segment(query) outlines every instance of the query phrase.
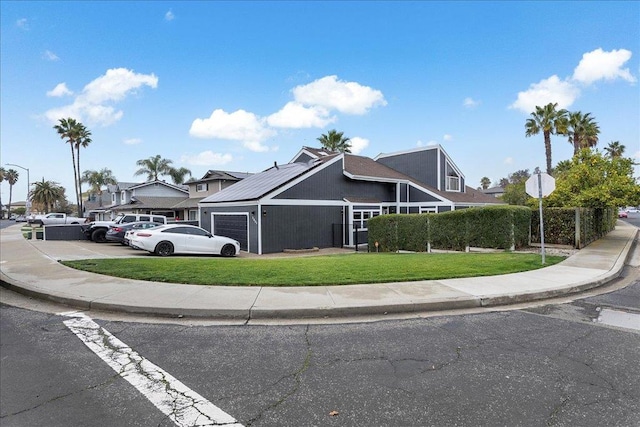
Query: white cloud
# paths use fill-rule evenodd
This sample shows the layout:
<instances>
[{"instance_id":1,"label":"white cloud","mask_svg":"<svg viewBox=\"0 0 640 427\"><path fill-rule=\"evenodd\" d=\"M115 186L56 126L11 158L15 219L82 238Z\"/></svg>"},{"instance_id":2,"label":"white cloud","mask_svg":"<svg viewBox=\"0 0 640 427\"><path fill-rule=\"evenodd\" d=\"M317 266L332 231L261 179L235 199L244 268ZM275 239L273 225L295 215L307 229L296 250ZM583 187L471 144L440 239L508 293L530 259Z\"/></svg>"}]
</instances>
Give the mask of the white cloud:
<instances>
[{"instance_id":1,"label":"white cloud","mask_svg":"<svg viewBox=\"0 0 640 427\"><path fill-rule=\"evenodd\" d=\"M181 162L191 165L198 166L219 166L224 165L230 163L233 159L232 155L227 153L226 154L216 153L208 150L195 155L183 155L181 158Z\"/></svg>"},{"instance_id":2,"label":"white cloud","mask_svg":"<svg viewBox=\"0 0 640 427\"><path fill-rule=\"evenodd\" d=\"M60 83L52 90L45 93L49 97L61 97L71 95L73 95L73 92L68 89L65 82L61 83Z\"/></svg>"},{"instance_id":3,"label":"white cloud","mask_svg":"<svg viewBox=\"0 0 640 427\"><path fill-rule=\"evenodd\" d=\"M92 124L107 126L120 120L124 113L116 109L108 103L116 103L135 93L140 87L147 86L156 89L159 79L153 74L148 75L135 73L131 70L123 68L108 69L104 75L97 78L85 86L82 92L77 96L72 104L48 110L45 114L48 120L55 123L62 117L72 117L80 121L87 121Z\"/></svg>"},{"instance_id":4,"label":"white cloud","mask_svg":"<svg viewBox=\"0 0 640 427\"><path fill-rule=\"evenodd\" d=\"M333 75L324 77L308 84L295 87L292 91L294 96L295 101L301 104L311 106L318 106L348 114L362 115L368 112L368 110L378 105L383 106L387 105L382 92L360 84L356 82L347 82L338 80L337 76Z\"/></svg>"},{"instance_id":5,"label":"white cloud","mask_svg":"<svg viewBox=\"0 0 640 427\"><path fill-rule=\"evenodd\" d=\"M513 159L512 157L508 157L504 159L503 163L509 165L513 164Z\"/></svg>"},{"instance_id":6,"label":"white cloud","mask_svg":"<svg viewBox=\"0 0 640 427\"><path fill-rule=\"evenodd\" d=\"M439 144L437 141L433 140L427 141L429 142L424 142L420 140L418 140L416 144L419 147L423 147L434 146Z\"/></svg>"},{"instance_id":7,"label":"white cloud","mask_svg":"<svg viewBox=\"0 0 640 427\"><path fill-rule=\"evenodd\" d=\"M314 106L308 107L296 102L288 102L281 110L267 117L267 122L271 127L286 128L309 128L313 127L322 128L336 120L335 116L331 117L327 109L319 106Z\"/></svg>"},{"instance_id":8,"label":"white cloud","mask_svg":"<svg viewBox=\"0 0 640 427\"><path fill-rule=\"evenodd\" d=\"M527 91L519 92L517 99L509 108L518 109L526 113L534 111L536 106L542 106L552 103L557 103L559 108L568 108L580 95L581 90L579 84L589 85L599 80L611 80L622 79L634 84L637 79L631 74L628 68L621 68L631 57L632 53L625 49L614 50L606 52L599 48L593 51L585 53L575 69L572 77L562 80L556 75L552 76L537 83L531 84Z\"/></svg>"},{"instance_id":9,"label":"white cloud","mask_svg":"<svg viewBox=\"0 0 640 427\"><path fill-rule=\"evenodd\" d=\"M43 53L43 58L50 61L59 61L60 59L56 54L51 51L47 50Z\"/></svg>"},{"instance_id":10,"label":"white cloud","mask_svg":"<svg viewBox=\"0 0 640 427\"><path fill-rule=\"evenodd\" d=\"M175 16L171 9L165 13L165 18L164 16L165 21L171 21L175 19Z\"/></svg>"},{"instance_id":11,"label":"white cloud","mask_svg":"<svg viewBox=\"0 0 640 427\"><path fill-rule=\"evenodd\" d=\"M265 120L260 118L254 114L243 110L238 110L232 113L228 113L221 109L217 109L212 112L211 117L204 119L195 119L192 123L189 134L194 137L206 139L221 139L241 141L247 149L258 152L267 151L268 147L261 145L263 141L276 134L275 131L265 126Z\"/></svg>"},{"instance_id":12,"label":"white cloud","mask_svg":"<svg viewBox=\"0 0 640 427\"><path fill-rule=\"evenodd\" d=\"M97 78L85 86L82 96L89 102L95 104L107 101L119 101L123 99L128 95L135 92L138 88L145 85L155 89L158 83L158 78L153 74L148 75L135 73L131 70L123 68L109 69L104 75Z\"/></svg>"},{"instance_id":13,"label":"white cloud","mask_svg":"<svg viewBox=\"0 0 640 427\"><path fill-rule=\"evenodd\" d=\"M628 68L620 68L632 57L632 52L625 49L614 50L606 52L599 48L595 50L584 54L580 62L574 71L573 79L587 85L599 80L614 80L620 78L629 82L633 83L637 80L630 72Z\"/></svg>"},{"instance_id":14,"label":"white cloud","mask_svg":"<svg viewBox=\"0 0 640 427\"><path fill-rule=\"evenodd\" d=\"M556 74L546 79L531 85L527 91L519 92L517 99L509 108L518 109L526 113L534 112L536 106L542 106L551 103L558 103L558 109L568 108L577 98L580 94L580 90L576 86L569 82L560 80Z\"/></svg>"},{"instance_id":15,"label":"white cloud","mask_svg":"<svg viewBox=\"0 0 640 427\"><path fill-rule=\"evenodd\" d=\"M444 136L443 134L443 141L451 141L453 140L453 136L449 134L445 134Z\"/></svg>"},{"instance_id":16,"label":"white cloud","mask_svg":"<svg viewBox=\"0 0 640 427\"><path fill-rule=\"evenodd\" d=\"M28 22L27 18L21 18L16 21L16 26L24 30L28 30L29 28Z\"/></svg>"},{"instance_id":17,"label":"white cloud","mask_svg":"<svg viewBox=\"0 0 640 427\"><path fill-rule=\"evenodd\" d=\"M128 138L123 140L123 143L127 145L135 145L140 144L143 142L142 139L138 138Z\"/></svg>"},{"instance_id":18,"label":"white cloud","mask_svg":"<svg viewBox=\"0 0 640 427\"><path fill-rule=\"evenodd\" d=\"M352 154L358 154L362 152L363 150L369 146L370 141L367 139L359 137L352 137L354 138L350 138L351 145L351 149L350 149Z\"/></svg>"},{"instance_id":19,"label":"white cloud","mask_svg":"<svg viewBox=\"0 0 640 427\"><path fill-rule=\"evenodd\" d=\"M469 97L468 97L464 99L463 104L464 107L471 109L475 108L481 104L481 101L478 101L473 99Z\"/></svg>"}]
</instances>

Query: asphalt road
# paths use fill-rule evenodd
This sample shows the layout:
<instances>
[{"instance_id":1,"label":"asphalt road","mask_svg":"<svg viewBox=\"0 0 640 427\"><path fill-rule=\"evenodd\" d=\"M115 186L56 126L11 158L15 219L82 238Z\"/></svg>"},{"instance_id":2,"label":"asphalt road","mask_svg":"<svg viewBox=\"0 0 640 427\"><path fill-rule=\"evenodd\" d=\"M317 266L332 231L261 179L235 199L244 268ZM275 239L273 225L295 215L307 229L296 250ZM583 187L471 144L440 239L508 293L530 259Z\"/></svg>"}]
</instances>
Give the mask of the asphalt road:
<instances>
[{"instance_id":1,"label":"asphalt road","mask_svg":"<svg viewBox=\"0 0 640 427\"><path fill-rule=\"evenodd\" d=\"M615 292L568 302L508 311L346 324L231 326L183 321L177 324L107 316L95 322L135 352L165 371L245 426L439 426L446 425L469 426L594 426L599 425L640 426L640 326L612 327L597 320L602 310L620 308L640 316L640 278L637 267L627 269ZM63 323L69 318L55 314L68 309L28 299L2 290L2 301L28 308L0 305L0 426L130 425L135 426L178 426L94 353Z\"/></svg>"}]
</instances>

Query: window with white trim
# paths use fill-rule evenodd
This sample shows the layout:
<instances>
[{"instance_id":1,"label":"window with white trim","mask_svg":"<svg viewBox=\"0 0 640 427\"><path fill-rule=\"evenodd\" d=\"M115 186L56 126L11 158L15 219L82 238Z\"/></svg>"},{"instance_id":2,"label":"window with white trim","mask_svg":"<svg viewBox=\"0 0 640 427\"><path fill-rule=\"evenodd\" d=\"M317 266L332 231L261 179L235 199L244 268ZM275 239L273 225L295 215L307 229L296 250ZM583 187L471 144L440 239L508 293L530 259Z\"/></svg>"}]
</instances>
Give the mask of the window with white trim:
<instances>
[{"instance_id":1,"label":"window with white trim","mask_svg":"<svg viewBox=\"0 0 640 427\"><path fill-rule=\"evenodd\" d=\"M460 178L456 176L447 176L446 179L446 191L460 191Z\"/></svg>"},{"instance_id":2,"label":"window with white trim","mask_svg":"<svg viewBox=\"0 0 640 427\"><path fill-rule=\"evenodd\" d=\"M437 208L435 207L425 207L421 206L419 209L420 214L425 213L437 213Z\"/></svg>"},{"instance_id":3,"label":"window with white trim","mask_svg":"<svg viewBox=\"0 0 640 427\"><path fill-rule=\"evenodd\" d=\"M354 228L356 228L362 231L366 231L367 227L368 219L372 218L381 214L380 209L376 208L377 209L354 209L353 212L352 223Z\"/></svg>"},{"instance_id":4,"label":"window with white trim","mask_svg":"<svg viewBox=\"0 0 640 427\"><path fill-rule=\"evenodd\" d=\"M196 192L206 192L208 189L208 184L206 183L196 184Z\"/></svg>"}]
</instances>

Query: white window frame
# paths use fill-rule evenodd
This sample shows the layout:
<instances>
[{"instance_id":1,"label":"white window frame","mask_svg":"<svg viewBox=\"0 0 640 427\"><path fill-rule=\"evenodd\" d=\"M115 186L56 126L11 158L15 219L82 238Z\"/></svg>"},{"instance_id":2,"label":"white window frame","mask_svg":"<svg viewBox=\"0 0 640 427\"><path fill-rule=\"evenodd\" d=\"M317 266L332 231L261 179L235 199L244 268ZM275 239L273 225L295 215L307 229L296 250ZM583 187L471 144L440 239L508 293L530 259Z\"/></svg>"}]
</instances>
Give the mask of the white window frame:
<instances>
[{"instance_id":1,"label":"white window frame","mask_svg":"<svg viewBox=\"0 0 640 427\"><path fill-rule=\"evenodd\" d=\"M204 192L208 191L208 184L206 183L199 183L201 184L196 184L196 192Z\"/></svg>"},{"instance_id":2,"label":"white window frame","mask_svg":"<svg viewBox=\"0 0 640 427\"><path fill-rule=\"evenodd\" d=\"M419 212L420 214L425 213L437 213L437 207L425 207L421 206L420 208L419 206Z\"/></svg>"},{"instance_id":3,"label":"white window frame","mask_svg":"<svg viewBox=\"0 0 640 427\"><path fill-rule=\"evenodd\" d=\"M460 178L456 176L447 176L446 179L446 191L454 191L459 192L460 190Z\"/></svg>"}]
</instances>

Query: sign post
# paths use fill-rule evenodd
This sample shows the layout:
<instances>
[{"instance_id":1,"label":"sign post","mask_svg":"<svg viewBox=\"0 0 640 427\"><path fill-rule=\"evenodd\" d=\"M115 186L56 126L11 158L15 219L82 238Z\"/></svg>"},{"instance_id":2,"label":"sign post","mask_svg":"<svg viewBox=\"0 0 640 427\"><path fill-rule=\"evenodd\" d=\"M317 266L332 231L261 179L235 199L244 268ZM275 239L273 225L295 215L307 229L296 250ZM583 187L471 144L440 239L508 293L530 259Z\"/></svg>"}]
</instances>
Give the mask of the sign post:
<instances>
[{"instance_id":1,"label":"sign post","mask_svg":"<svg viewBox=\"0 0 640 427\"><path fill-rule=\"evenodd\" d=\"M537 167L534 173L525 183L526 193L533 197L538 197L539 201L539 213L541 244L541 252L542 264L545 265L544 229L542 203L542 198L547 196L555 190L555 179L551 176L545 173L541 173Z\"/></svg>"}]
</instances>

